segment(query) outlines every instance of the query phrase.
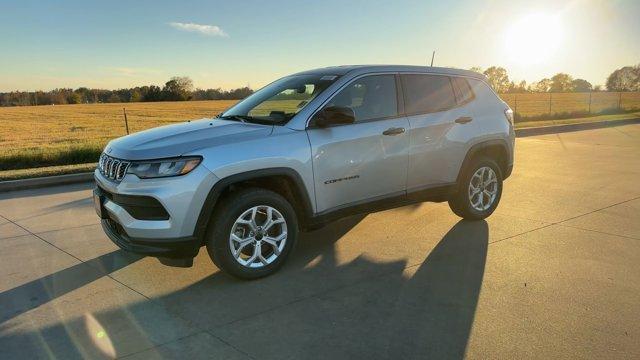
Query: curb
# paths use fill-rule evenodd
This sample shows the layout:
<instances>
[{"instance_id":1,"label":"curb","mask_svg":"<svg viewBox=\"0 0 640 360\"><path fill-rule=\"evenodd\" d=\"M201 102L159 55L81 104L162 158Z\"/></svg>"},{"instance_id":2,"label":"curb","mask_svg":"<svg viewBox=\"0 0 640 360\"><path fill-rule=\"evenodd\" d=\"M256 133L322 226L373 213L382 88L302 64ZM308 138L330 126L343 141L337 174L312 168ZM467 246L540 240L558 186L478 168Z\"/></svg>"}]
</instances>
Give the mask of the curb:
<instances>
[{"instance_id":1,"label":"curb","mask_svg":"<svg viewBox=\"0 0 640 360\"><path fill-rule=\"evenodd\" d=\"M608 120L596 122L572 124L560 125L554 125L539 127L524 128L515 130L516 137L526 137L540 135L560 133L587 130L604 128L616 126L640 123L640 118L632 118L634 119L616 120Z\"/></svg>"},{"instance_id":2,"label":"curb","mask_svg":"<svg viewBox=\"0 0 640 360\"><path fill-rule=\"evenodd\" d=\"M0 181L0 193L12 191L38 188L51 186L62 185L85 182L93 181L93 172L85 172L81 173L72 174L51 176L16 180Z\"/></svg>"},{"instance_id":3,"label":"curb","mask_svg":"<svg viewBox=\"0 0 640 360\"><path fill-rule=\"evenodd\" d=\"M93 172L87 172L73 174L52 176L35 178L18 180L0 181L0 193L4 192L53 186L93 181ZM540 135L577 131L604 128L615 126L640 123L640 118L620 120L609 120L597 122L574 124L556 125L518 129L515 130L516 137L526 137Z\"/></svg>"}]
</instances>

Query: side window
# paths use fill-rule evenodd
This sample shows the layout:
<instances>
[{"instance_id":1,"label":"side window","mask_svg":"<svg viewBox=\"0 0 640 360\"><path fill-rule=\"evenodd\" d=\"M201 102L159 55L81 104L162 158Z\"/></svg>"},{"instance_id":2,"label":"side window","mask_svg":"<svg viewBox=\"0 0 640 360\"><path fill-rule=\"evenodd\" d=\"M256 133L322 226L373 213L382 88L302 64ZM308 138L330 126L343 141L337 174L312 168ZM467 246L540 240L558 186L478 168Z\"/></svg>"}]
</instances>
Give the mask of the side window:
<instances>
[{"instance_id":1,"label":"side window","mask_svg":"<svg viewBox=\"0 0 640 360\"><path fill-rule=\"evenodd\" d=\"M453 84L456 97L459 104L464 104L474 99L474 95L469 84L466 79L458 77L452 77L451 79Z\"/></svg>"},{"instance_id":2,"label":"side window","mask_svg":"<svg viewBox=\"0 0 640 360\"><path fill-rule=\"evenodd\" d=\"M450 79L446 76L436 75L408 74L406 75L401 75L403 86L403 91L405 102L405 110L407 114L429 113L434 112L443 111L456 106L456 101Z\"/></svg>"},{"instance_id":3,"label":"side window","mask_svg":"<svg viewBox=\"0 0 640 360\"><path fill-rule=\"evenodd\" d=\"M343 89L333 97L325 107L334 106L350 107L354 112L356 122L361 121L397 116L397 105L396 84L394 75L371 75L356 80Z\"/></svg>"}]
</instances>

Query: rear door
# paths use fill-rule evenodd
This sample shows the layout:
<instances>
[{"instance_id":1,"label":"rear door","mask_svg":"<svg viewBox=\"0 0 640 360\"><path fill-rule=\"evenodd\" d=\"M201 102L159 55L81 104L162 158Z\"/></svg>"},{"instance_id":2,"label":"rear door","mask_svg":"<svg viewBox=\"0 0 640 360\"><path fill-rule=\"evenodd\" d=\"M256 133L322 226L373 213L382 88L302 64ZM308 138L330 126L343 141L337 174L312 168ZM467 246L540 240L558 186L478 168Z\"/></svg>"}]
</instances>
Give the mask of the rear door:
<instances>
[{"instance_id":1,"label":"rear door","mask_svg":"<svg viewBox=\"0 0 640 360\"><path fill-rule=\"evenodd\" d=\"M307 131L311 145L317 208L317 213L381 198L405 194L408 160L408 120L399 113L396 76L392 74L365 75L354 80L337 93L325 106L344 106L352 108L355 114L355 123L324 128L309 128Z\"/></svg>"},{"instance_id":2,"label":"rear door","mask_svg":"<svg viewBox=\"0 0 640 360\"><path fill-rule=\"evenodd\" d=\"M412 192L455 182L457 176L460 157L464 157L465 143L460 141L463 133L470 128L470 124L473 119L473 113L468 100L464 102L456 98L459 84L449 76L433 74L401 74L406 113L410 126L409 162L408 167L407 192Z\"/></svg>"}]
</instances>

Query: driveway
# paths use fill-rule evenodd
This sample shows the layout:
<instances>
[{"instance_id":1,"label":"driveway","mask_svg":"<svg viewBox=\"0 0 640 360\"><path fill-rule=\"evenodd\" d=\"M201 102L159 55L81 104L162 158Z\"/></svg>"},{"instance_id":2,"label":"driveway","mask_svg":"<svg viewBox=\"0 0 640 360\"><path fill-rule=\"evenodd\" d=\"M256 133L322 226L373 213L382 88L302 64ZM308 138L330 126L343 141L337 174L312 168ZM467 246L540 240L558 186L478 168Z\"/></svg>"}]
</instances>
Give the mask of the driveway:
<instances>
[{"instance_id":1,"label":"driveway","mask_svg":"<svg viewBox=\"0 0 640 360\"><path fill-rule=\"evenodd\" d=\"M303 234L288 264L276 275L249 283L222 275L202 250L191 268L169 268L152 258L142 258L122 252L104 236L90 202L90 183L0 194L0 358L182 358L247 359L368 358L640 358L640 124L606 128L517 139L516 165L512 177L506 181L501 205L487 221L466 222L453 215L446 204L430 203L344 219L317 231Z\"/></svg>"}]
</instances>

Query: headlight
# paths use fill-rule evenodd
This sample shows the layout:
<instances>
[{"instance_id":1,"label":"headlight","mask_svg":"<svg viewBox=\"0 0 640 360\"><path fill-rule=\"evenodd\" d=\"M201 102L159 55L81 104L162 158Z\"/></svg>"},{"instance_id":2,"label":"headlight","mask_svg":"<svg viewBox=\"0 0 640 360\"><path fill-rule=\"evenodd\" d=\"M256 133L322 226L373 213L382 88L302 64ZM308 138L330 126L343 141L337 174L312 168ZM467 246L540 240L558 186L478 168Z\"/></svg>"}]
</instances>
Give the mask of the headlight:
<instances>
[{"instance_id":1,"label":"headlight","mask_svg":"<svg viewBox=\"0 0 640 360\"><path fill-rule=\"evenodd\" d=\"M200 157L187 157L183 158L166 159L149 161L132 162L127 171L127 173L133 174L142 179L177 176L186 174L193 170L202 160Z\"/></svg>"}]
</instances>

